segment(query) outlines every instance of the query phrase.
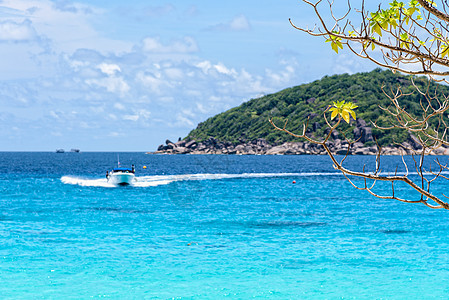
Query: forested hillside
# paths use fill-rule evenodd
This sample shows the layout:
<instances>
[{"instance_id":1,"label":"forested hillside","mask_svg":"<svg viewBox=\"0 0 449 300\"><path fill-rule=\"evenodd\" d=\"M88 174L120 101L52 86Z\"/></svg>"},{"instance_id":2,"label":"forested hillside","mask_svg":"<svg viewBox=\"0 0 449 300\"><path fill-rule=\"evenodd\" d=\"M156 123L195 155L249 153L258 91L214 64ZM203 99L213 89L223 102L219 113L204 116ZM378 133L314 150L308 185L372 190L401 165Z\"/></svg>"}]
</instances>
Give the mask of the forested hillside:
<instances>
[{"instance_id":1,"label":"forested hillside","mask_svg":"<svg viewBox=\"0 0 449 300\"><path fill-rule=\"evenodd\" d=\"M308 132L316 137L323 136L326 128L323 112L333 101L345 100L354 102L359 106L356 110L358 119L363 119L370 127L370 121L376 121L380 124L388 124L388 116L380 109L379 105L386 107L390 105L390 101L382 91L382 85L387 92L401 86L404 93L413 93L400 99L400 104L416 115L420 115L422 110L419 99L424 100L423 96L417 93L411 82L410 77L377 69L369 73L347 74L331 76L326 76L320 80L283 90L279 92L248 101L239 106L217 115L199 124L196 129L191 131L185 140L203 141L211 137L224 142L238 143L251 141L262 138L267 140L271 144L278 144L296 140L291 136L275 130L268 121L271 116L280 123L288 119L287 128L292 131L301 132L303 124L309 119ZM408 133L398 130L382 131L372 128L372 134L382 144L391 144L393 140L397 142L402 142L408 138ZM355 123L353 119L349 125L343 124L337 129L353 138ZM429 82L424 78L415 78L413 82L424 88ZM448 86L438 85L438 92L448 94L449 90ZM432 82L431 89L435 89L436 85Z\"/></svg>"}]
</instances>

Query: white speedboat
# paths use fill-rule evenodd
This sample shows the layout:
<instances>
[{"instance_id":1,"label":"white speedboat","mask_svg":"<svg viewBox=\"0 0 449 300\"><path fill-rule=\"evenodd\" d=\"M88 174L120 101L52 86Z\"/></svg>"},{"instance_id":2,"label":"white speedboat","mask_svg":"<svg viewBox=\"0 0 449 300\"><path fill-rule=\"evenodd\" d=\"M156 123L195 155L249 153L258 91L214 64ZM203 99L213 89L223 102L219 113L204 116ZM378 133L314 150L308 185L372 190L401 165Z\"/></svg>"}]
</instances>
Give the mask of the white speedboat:
<instances>
[{"instance_id":1,"label":"white speedboat","mask_svg":"<svg viewBox=\"0 0 449 300\"><path fill-rule=\"evenodd\" d=\"M134 164L131 169L127 168L121 168L123 167L115 168L109 172L107 172L106 177L109 183L116 185L132 185L135 181L135 171Z\"/></svg>"}]
</instances>

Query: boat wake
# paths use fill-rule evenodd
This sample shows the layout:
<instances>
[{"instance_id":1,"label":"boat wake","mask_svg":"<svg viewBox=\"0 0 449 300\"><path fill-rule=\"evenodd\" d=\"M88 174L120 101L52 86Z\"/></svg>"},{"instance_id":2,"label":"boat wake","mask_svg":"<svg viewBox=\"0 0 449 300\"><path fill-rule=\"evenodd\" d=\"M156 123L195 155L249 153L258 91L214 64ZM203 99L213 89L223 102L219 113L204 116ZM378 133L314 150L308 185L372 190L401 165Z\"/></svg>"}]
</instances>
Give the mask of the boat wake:
<instances>
[{"instance_id":1,"label":"boat wake","mask_svg":"<svg viewBox=\"0 0 449 300\"><path fill-rule=\"evenodd\" d=\"M341 175L338 173L244 173L242 174L195 174L173 175L159 175L136 177L136 179L131 186L138 187L149 187L165 185L169 184L173 182L182 181L214 180L242 178L244 179L257 178L280 177L289 177L293 176L298 177L321 176L330 176ZM76 185L90 187L117 187L117 186L108 182L106 178L98 179L89 179L72 176L62 176L61 181L66 184Z\"/></svg>"}]
</instances>

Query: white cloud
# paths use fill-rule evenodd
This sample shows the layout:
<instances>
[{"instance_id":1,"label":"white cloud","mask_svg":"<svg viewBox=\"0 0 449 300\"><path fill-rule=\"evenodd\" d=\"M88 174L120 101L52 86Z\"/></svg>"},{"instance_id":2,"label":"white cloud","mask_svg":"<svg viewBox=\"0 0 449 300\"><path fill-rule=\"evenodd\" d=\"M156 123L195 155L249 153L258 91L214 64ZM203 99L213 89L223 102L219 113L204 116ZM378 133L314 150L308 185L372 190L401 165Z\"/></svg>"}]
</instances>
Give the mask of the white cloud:
<instances>
[{"instance_id":1,"label":"white cloud","mask_svg":"<svg viewBox=\"0 0 449 300\"><path fill-rule=\"evenodd\" d=\"M4 71L2 76L11 76L8 70L16 70L18 80L0 80L0 103L3 109L11 115L6 121L0 120L0 129L15 127L22 132L51 133L58 124L62 136L75 136L84 130L88 132L95 128L95 138L126 136L121 132L138 132L149 127L160 134L168 126L181 135L209 117L263 93L273 92L294 84L297 65L284 63L259 74L229 63L208 57L200 57L199 47L194 37L186 36L175 39L148 36L128 47L116 47L115 41L102 37L92 26L92 19L102 13L73 2L62 1L54 2L43 0L3 0L17 12L10 20L0 21L0 41L8 41L8 54L0 48L0 69ZM226 24L226 30L250 30L250 25L245 16L238 16ZM111 119L121 130L109 128ZM43 51L44 40L49 48ZM35 5L38 9L30 10ZM21 64L27 68L19 68Z\"/></svg>"},{"instance_id":2,"label":"white cloud","mask_svg":"<svg viewBox=\"0 0 449 300\"><path fill-rule=\"evenodd\" d=\"M226 23L222 23L209 27L208 30L217 31L246 31L251 30L251 26L247 18L243 15L240 15L235 17L230 21Z\"/></svg>"},{"instance_id":3,"label":"white cloud","mask_svg":"<svg viewBox=\"0 0 449 300\"><path fill-rule=\"evenodd\" d=\"M53 50L64 51L70 53L81 47L95 49L99 51L105 51L110 52L112 48L116 51L129 50L131 45L129 43L106 38L100 35L98 31L92 25L94 19L103 14L102 10L95 7L67 1L33 0L2 0L1 5L15 12L8 21L23 25L16 28L16 36L28 36L35 31L38 36L52 41ZM27 22L32 22L32 28Z\"/></svg>"},{"instance_id":4,"label":"white cloud","mask_svg":"<svg viewBox=\"0 0 449 300\"><path fill-rule=\"evenodd\" d=\"M137 115L127 115L123 116L124 121L125 120L134 121L134 122L139 120L139 117L141 116Z\"/></svg>"},{"instance_id":5,"label":"white cloud","mask_svg":"<svg viewBox=\"0 0 449 300\"><path fill-rule=\"evenodd\" d=\"M194 38L190 37L185 37L181 39L177 39L165 44L161 42L159 37L148 37L143 40L142 46L143 52L158 53L182 53L180 54L189 53L193 53L198 51L198 47L196 42Z\"/></svg>"},{"instance_id":6,"label":"white cloud","mask_svg":"<svg viewBox=\"0 0 449 300\"><path fill-rule=\"evenodd\" d=\"M108 92L115 93L123 97L125 93L127 93L130 89L129 85L125 81L122 77L108 77L110 78L94 79L89 79L85 81L88 85L93 86L101 87L106 89Z\"/></svg>"},{"instance_id":7,"label":"white cloud","mask_svg":"<svg viewBox=\"0 0 449 300\"><path fill-rule=\"evenodd\" d=\"M125 106L123 104L119 103L115 103L114 105L114 109L115 108L119 110L125 110Z\"/></svg>"},{"instance_id":8,"label":"white cloud","mask_svg":"<svg viewBox=\"0 0 449 300\"><path fill-rule=\"evenodd\" d=\"M156 6L148 7L144 9L144 14L145 12L146 17L163 17L175 11L175 7L171 4L165 4L167 5L160 6Z\"/></svg>"},{"instance_id":9,"label":"white cloud","mask_svg":"<svg viewBox=\"0 0 449 300\"><path fill-rule=\"evenodd\" d=\"M34 40L38 36L30 20L27 19L20 23L17 23L13 21L7 20L0 23L0 41L13 42L26 42Z\"/></svg>"},{"instance_id":10,"label":"white cloud","mask_svg":"<svg viewBox=\"0 0 449 300\"><path fill-rule=\"evenodd\" d=\"M230 22L229 26L231 30L238 31L243 31L250 30L251 27L247 19L244 15L241 15L236 17Z\"/></svg>"},{"instance_id":11,"label":"white cloud","mask_svg":"<svg viewBox=\"0 0 449 300\"><path fill-rule=\"evenodd\" d=\"M97 66L103 73L108 75L111 76L115 75L115 73L120 72L121 72L121 70L119 66L115 64L111 64L103 63Z\"/></svg>"}]
</instances>

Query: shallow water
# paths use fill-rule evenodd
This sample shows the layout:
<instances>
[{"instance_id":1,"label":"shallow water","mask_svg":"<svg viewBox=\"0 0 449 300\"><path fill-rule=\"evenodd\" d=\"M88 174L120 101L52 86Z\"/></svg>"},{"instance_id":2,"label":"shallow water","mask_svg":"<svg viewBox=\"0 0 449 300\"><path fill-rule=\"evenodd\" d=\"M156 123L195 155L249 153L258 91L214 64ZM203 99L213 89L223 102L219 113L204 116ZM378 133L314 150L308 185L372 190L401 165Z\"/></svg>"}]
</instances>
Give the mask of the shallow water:
<instances>
[{"instance_id":1,"label":"shallow water","mask_svg":"<svg viewBox=\"0 0 449 300\"><path fill-rule=\"evenodd\" d=\"M449 292L449 288L444 284L449 278L449 229L448 212L430 209L423 206L377 199L350 187L345 178L334 171L327 157L313 156L159 156L140 153L119 153L122 166L136 165L137 184L131 187L113 187L106 182L105 171L113 167L118 159L116 153L0 153L0 294L2 299L111 297L116 298L280 298L444 298ZM348 164L355 167L365 163L373 169L374 157L350 157ZM397 157L387 157L383 164L384 172L395 170ZM445 185L437 185L436 189L445 190ZM388 191L386 186L380 186L379 191Z\"/></svg>"}]
</instances>

